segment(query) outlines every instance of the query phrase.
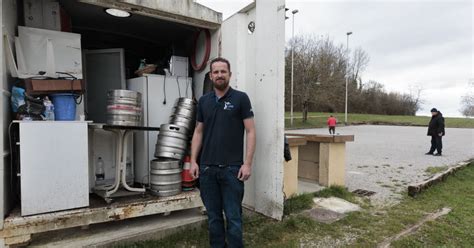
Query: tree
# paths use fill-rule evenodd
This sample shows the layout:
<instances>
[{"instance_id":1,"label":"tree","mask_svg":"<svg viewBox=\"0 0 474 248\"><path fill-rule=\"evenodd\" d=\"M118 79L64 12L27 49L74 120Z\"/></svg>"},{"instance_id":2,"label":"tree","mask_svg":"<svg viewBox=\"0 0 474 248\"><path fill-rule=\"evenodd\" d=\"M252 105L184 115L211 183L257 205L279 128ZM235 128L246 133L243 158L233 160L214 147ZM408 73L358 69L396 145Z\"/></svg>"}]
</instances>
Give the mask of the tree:
<instances>
[{"instance_id":1,"label":"tree","mask_svg":"<svg viewBox=\"0 0 474 248\"><path fill-rule=\"evenodd\" d=\"M341 82L344 82L345 74L348 63L344 55L344 49L342 45L336 46L330 38L319 39L314 36L299 36L290 41L290 47L287 51L286 64L291 66L291 49L293 49L294 55L294 89L295 105L299 105L303 115L303 122L306 122L310 106L315 105L321 105L333 110L339 109L343 104L343 99L339 97L343 90ZM288 82L291 77L289 70L286 70Z\"/></svg>"},{"instance_id":2,"label":"tree","mask_svg":"<svg viewBox=\"0 0 474 248\"><path fill-rule=\"evenodd\" d=\"M350 82L358 84L358 89L362 88L362 80L360 74L361 72L365 70L370 60L369 56L363 49L359 47L360 48L356 48L353 54L352 60L350 63L349 78Z\"/></svg>"},{"instance_id":3,"label":"tree","mask_svg":"<svg viewBox=\"0 0 474 248\"><path fill-rule=\"evenodd\" d=\"M361 48L357 48L349 54L344 45L335 43L327 37L323 38L312 36L298 36L291 40L286 50L285 86L286 92L286 109L290 109L291 75L291 51L294 51L294 109L303 113L303 122L307 121L309 111L336 112L343 112L345 105L345 83L348 79L349 112L354 113L382 114L393 115L415 115L422 103L422 88L418 86L411 86L409 94L402 94L394 92L387 93L382 83L373 80L363 83L361 75L368 65L370 59L368 54Z\"/></svg>"},{"instance_id":4,"label":"tree","mask_svg":"<svg viewBox=\"0 0 474 248\"><path fill-rule=\"evenodd\" d=\"M474 79L472 79L470 83L468 85L468 90L466 94L461 99L461 106L462 104L461 110L460 110L463 115L467 117L474 117Z\"/></svg>"}]
</instances>

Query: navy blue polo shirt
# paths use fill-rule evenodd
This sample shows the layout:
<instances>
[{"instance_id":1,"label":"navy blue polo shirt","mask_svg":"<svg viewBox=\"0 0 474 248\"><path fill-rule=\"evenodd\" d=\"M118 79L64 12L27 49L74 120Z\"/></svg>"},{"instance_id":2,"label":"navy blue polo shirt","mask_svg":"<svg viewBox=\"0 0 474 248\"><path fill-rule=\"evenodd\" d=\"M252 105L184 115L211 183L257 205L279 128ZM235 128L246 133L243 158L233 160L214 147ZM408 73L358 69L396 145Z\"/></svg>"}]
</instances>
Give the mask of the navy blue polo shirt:
<instances>
[{"instance_id":1,"label":"navy blue polo shirt","mask_svg":"<svg viewBox=\"0 0 474 248\"><path fill-rule=\"evenodd\" d=\"M200 164L211 165L243 165L243 155L244 135L245 129L243 121L254 116L249 98L246 93L230 88L222 98L217 97L214 91L202 96L199 100L197 108L197 121L203 123L203 135L200 159Z\"/></svg>"}]
</instances>

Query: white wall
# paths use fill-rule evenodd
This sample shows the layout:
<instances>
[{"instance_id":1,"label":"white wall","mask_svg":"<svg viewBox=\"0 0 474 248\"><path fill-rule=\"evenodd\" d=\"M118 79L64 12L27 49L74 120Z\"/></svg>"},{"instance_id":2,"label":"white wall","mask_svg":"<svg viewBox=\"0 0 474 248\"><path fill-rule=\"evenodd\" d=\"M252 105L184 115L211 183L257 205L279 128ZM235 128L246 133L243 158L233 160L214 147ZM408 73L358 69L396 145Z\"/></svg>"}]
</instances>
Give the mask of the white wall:
<instances>
[{"instance_id":1,"label":"white wall","mask_svg":"<svg viewBox=\"0 0 474 248\"><path fill-rule=\"evenodd\" d=\"M7 34L11 37L14 37L16 33L17 19L17 0L3 0L1 14L2 38L0 42L0 55L1 65L0 69L1 87L0 114L2 118L0 122L0 130L2 130L1 134L0 150L3 156L2 163L0 167L0 178L4 180L0 184L0 201L2 201L0 205L0 228L3 228L3 217L6 213L6 211L9 207L10 202L8 201L10 189L10 158L8 132L8 125L11 119L10 112L10 91L13 80L9 75L9 73L6 68L4 52L3 35Z\"/></svg>"},{"instance_id":2,"label":"white wall","mask_svg":"<svg viewBox=\"0 0 474 248\"><path fill-rule=\"evenodd\" d=\"M222 56L230 60L232 67L232 73L231 86L247 93L252 101L257 132L257 144L251 180L246 185L244 204L251 207L256 211L276 219L281 219L283 212L283 148L284 126L284 22L284 0L261 0L256 2L256 7L234 15L225 21L222 26ZM248 34L247 27L250 21L256 22L256 28L253 34Z\"/></svg>"}]
</instances>

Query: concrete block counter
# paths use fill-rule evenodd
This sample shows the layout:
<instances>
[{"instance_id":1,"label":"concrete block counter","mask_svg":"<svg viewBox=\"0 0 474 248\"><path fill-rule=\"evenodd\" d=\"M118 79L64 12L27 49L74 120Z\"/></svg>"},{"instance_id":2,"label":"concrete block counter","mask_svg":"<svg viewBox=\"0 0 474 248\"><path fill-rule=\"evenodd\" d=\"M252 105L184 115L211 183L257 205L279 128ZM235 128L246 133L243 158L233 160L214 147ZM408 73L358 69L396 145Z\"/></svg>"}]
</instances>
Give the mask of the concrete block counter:
<instances>
[{"instance_id":1,"label":"concrete block counter","mask_svg":"<svg viewBox=\"0 0 474 248\"><path fill-rule=\"evenodd\" d=\"M306 145L298 146L298 155L293 157L293 159L298 161L298 178L304 179L325 186L338 185L345 186L345 173L346 151L345 147L346 143L354 141L354 135L325 135L303 134L294 134L288 133L287 136L294 138L304 138L306 141Z\"/></svg>"}]
</instances>

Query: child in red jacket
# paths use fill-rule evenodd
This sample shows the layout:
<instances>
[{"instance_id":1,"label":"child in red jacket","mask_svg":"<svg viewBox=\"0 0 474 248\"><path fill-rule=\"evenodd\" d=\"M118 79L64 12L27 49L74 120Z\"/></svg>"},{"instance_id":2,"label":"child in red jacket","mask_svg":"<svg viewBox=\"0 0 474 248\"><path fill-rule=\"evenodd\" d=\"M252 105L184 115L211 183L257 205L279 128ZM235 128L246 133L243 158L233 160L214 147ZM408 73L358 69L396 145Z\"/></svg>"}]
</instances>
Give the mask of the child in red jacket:
<instances>
[{"instance_id":1,"label":"child in red jacket","mask_svg":"<svg viewBox=\"0 0 474 248\"><path fill-rule=\"evenodd\" d=\"M332 115L331 114L327 121L327 124L329 128L329 133L334 135L335 133L335 129L337 122L336 118Z\"/></svg>"}]
</instances>

